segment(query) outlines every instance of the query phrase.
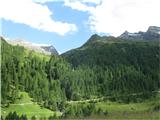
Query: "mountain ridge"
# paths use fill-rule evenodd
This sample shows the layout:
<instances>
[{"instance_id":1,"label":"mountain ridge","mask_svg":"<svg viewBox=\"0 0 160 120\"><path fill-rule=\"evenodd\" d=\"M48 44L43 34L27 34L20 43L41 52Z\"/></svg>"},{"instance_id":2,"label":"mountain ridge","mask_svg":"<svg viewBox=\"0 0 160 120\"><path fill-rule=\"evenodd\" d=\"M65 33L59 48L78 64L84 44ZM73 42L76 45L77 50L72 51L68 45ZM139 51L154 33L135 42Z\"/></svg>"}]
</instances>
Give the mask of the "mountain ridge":
<instances>
[{"instance_id":1,"label":"mountain ridge","mask_svg":"<svg viewBox=\"0 0 160 120\"><path fill-rule=\"evenodd\" d=\"M58 55L59 54L53 45L42 44L32 43L28 41L19 39L15 39L17 40L6 40L6 42L10 44L16 46L14 45L19 45L24 47L25 48L29 49L29 50L41 53L47 55L53 55L51 54L56 55Z\"/></svg>"},{"instance_id":2,"label":"mountain ridge","mask_svg":"<svg viewBox=\"0 0 160 120\"><path fill-rule=\"evenodd\" d=\"M115 63L120 56L119 55L119 54L123 54L124 56L130 52L133 54L135 53L129 48L136 49L136 47L142 48L145 49L150 49L146 47L156 47L158 50L157 45L159 45L159 41L160 39L157 39L157 33L159 38L160 36L159 32L160 28L160 27L150 26L147 31L148 32L130 33L126 31L124 32L131 35L130 36L135 39L131 39L127 37L126 38L122 37L106 36L101 36L97 34L92 35L88 40L88 41L81 46L75 49L73 49L62 54L63 57L67 59L70 63L77 67L80 64L89 64L92 66L93 63L91 62L95 61L96 58L97 60L94 64L98 62L100 64L101 64L100 61L102 61L102 57L106 56L107 55L111 57L111 52L115 51L114 52L113 56L115 56L116 57L111 60L115 60ZM127 59L123 61L128 61L129 58L125 58ZM106 61L104 58L104 62L106 65ZM142 36L144 33L145 37L141 36L142 33ZM110 60L108 63L112 63ZM141 37L142 37L142 39L138 39ZM110 54L108 52L106 51L110 51ZM130 60L133 62L135 61ZM138 56L137 59L139 59ZM114 49L116 48L117 50ZM120 53L117 52L119 51ZM146 50L145 52L147 53ZM129 46L131 47L128 47ZM100 57L97 57L98 56Z\"/></svg>"},{"instance_id":3,"label":"mountain ridge","mask_svg":"<svg viewBox=\"0 0 160 120\"><path fill-rule=\"evenodd\" d=\"M119 38L129 40L136 40L134 39L139 40L160 40L160 27L154 26L149 26L147 31L145 32L141 32L141 31L133 33L131 33L127 31L126 31L119 36L117 37Z\"/></svg>"}]
</instances>

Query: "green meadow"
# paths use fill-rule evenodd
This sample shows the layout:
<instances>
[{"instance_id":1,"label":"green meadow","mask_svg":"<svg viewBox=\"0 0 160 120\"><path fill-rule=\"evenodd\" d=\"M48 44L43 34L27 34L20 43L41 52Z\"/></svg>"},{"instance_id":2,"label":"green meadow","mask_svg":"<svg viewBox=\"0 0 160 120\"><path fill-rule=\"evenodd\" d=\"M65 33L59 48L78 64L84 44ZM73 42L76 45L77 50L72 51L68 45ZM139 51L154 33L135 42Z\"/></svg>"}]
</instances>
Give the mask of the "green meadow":
<instances>
[{"instance_id":1,"label":"green meadow","mask_svg":"<svg viewBox=\"0 0 160 120\"><path fill-rule=\"evenodd\" d=\"M3 107L2 110L2 116L6 117L5 116L10 112L14 112L15 110L17 114L20 115L27 115L27 118L30 119L31 119L32 116L34 116L39 119L42 118L49 118L47 117L55 115L59 116L62 114L59 112L52 111L43 107L42 107L36 103L32 101L32 99L33 98L29 97L28 93L24 92L20 92L19 95L20 98L16 100L17 101L13 104L10 104L9 107Z\"/></svg>"}]
</instances>

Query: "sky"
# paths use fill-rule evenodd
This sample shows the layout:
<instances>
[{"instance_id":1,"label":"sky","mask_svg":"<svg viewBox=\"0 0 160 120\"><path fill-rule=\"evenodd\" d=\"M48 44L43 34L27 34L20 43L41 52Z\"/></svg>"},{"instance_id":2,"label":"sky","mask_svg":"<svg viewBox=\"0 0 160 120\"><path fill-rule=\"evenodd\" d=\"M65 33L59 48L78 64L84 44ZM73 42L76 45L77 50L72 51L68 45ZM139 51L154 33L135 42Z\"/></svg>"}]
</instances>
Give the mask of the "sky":
<instances>
[{"instance_id":1,"label":"sky","mask_svg":"<svg viewBox=\"0 0 160 120\"><path fill-rule=\"evenodd\" d=\"M21 39L26 40L33 43L42 44L47 44L52 45L56 48L59 53L63 53L69 50L79 47L85 43L89 38L93 34L118 36L126 30L130 32L146 31L149 26L160 26L160 13L159 15L160 7L160 0L0 0L0 14L1 26L0 34L6 38L11 39Z\"/></svg>"}]
</instances>

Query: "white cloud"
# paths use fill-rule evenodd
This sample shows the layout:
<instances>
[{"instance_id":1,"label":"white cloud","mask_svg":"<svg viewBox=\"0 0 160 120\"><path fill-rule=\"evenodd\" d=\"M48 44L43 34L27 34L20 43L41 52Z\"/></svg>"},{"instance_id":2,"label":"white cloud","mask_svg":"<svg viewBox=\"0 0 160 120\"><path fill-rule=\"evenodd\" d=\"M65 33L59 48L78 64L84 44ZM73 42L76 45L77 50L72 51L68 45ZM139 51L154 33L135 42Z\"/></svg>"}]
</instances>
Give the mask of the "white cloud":
<instances>
[{"instance_id":1,"label":"white cloud","mask_svg":"<svg viewBox=\"0 0 160 120\"><path fill-rule=\"evenodd\" d=\"M63 35L64 34L70 31L75 31L77 27L73 24L64 23L57 21L52 20L50 16L52 14L50 10L45 5L39 4L38 3L54 2L61 2L66 6L71 8L72 9L84 12L88 12L86 13L89 14L89 18L88 22L91 30L95 32L102 33L109 33L112 35L117 36L124 32L126 29L130 32L136 32L140 30L142 31L146 31L148 27L149 26L153 25L160 26L160 14L158 13L160 10L160 0L32 0L37 3L33 3L31 0L3 0L8 2L9 3L5 2L6 3L8 7L2 7L6 5L4 5L0 6L1 11L5 11L3 15L5 19L11 20L15 22L23 23L38 29L42 29L46 31L55 32L56 32ZM87 3L91 3L90 5Z\"/></svg>"},{"instance_id":2,"label":"white cloud","mask_svg":"<svg viewBox=\"0 0 160 120\"><path fill-rule=\"evenodd\" d=\"M63 2L65 0L33 0L34 2L41 3L54 2Z\"/></svg>"},{"instance_id":3,"label":"white cloud","mask_svg":"<svg viewBox=\"0 0 160 120\"><path fill-rule=\"evenodd\" d=\"M32 0L35 2L41 3L54 2L65 2L63 3L68 2L78 2L76 1L83 3L87 3L100 4L101 0Z\"/></svg>"},{"instance_id":4,"label":"white cloud","mask_svg":"<svg viewBox=\"0 0 160 120\"><path fill-rule=\"evenodd\" d=\"M160 0L59 0L60 1L64 3L64 5L73 9L89 13L89 25L91 30L95 32L102 33L109 33L112 35L117 36L124 32L126 29L130 32L136 32L140 30L142 31L146 31L149 26L153 25L160 26L160 13L159 15L160 7ZM58 2L58 0L37 0L35 1L43 1L43 3L48 2ZM94 6L90 6L86 3L91 3L96 5Z\"/></svg>"},{"instance_id":5,"label":"white cloud","mask_svg":"<svg viewBox=\"0 0 160 120\"><path fill-rule=\"evenodd\" d=\"M72 8L72 9L81 11L86 12L92 11L94 8L95 7L87 5L87 3L91 3L95 5L97 5L101 3L101 0L32 0L35 2L40 3L55 2L63 2L64 4L64 6Z\"/></svg>"},{"instance_id":6,"label":"white cloud","mask_svg":"<svg viewBox=\"0 0 160 120\"><path fill-rule=\"evenodd\" d=\"M45 31L49 32L53 32L57 33L61 35L63 35L69 32L76 31L77 29L77 28L74 24L70 24L65 22L56 21L51 18L52 13L48 8L46 5L42 5L34 2L31 0L2 0L0 6L0 17L6 19L6 20L10 20L16 23L19 23L27 25L33 28L34 28Z\"/></svg>"},{"instance_id":7,"label":"white cloud","mask_svg":"<svg viewBox=\"0 0 160 120\"><path fill-rule=\"evenodd\" d=\"M101 5L97 6L94 11L91 11L90 19L89 22L91 26L91 29L99 33L109 33L112 35L117 36L119 35L126 30L127 30L130 32L136 32L140 30L145 31L147 30L148 26L153 25L160 26L160 14L158 13L160 10L160 6L159 8L160 2L159 0L103 0Z\"/></svg>"},{"instance_id":8,"label":"white cloud","mask_svg":"<svg viewBox=\"0 0 160 120\"><path fill-rule=\"evenodd\" d=\"M83 12L87 11L90 12L88 11L93 11L94 8L86 5L82 2L78 1L73 1L65 0L64 5L73 9L81 11L85 11Z\"/></svg>"},{"instance_id":9,"label":"white cloud","mask_svg":"<svg viewBox=\"0 0 160 120\"><path fill-rule=\"evenodd\" d=\"M100 4L102 0L78 0L81 1L84 3L89 3Z\"/></svg>"}]
</instances>

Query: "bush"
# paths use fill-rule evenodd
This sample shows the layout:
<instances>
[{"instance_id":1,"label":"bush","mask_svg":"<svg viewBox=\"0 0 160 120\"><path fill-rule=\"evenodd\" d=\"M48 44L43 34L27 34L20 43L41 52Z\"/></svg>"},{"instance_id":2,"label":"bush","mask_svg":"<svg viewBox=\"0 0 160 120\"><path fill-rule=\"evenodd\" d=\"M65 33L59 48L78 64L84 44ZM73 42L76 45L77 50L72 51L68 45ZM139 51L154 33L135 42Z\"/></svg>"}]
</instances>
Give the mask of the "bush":
<instances>
[{"instance_id":1,"label":"bush","mask_svg":"<svg viewBox=\"0 0 160 120\"><path fill-rule=\"evenodd\" d=\"M31 119L32 120L36 120L36 116L32 116Z\"/></svg>"},{"instance_id":2,"label":"bush","mask_svg":"<svg viewBox=\"0 0 160 120\"><path fill-rule=\"evenodd\" d=\"M15 112L12 113L11 111L6 117L5 120L27 120L27 116L26 115L22 115L20 116ZM3 120L3 119L2 118L2 120ZM34 120L35 120L35 119L34 118Z\"/></svg>"},{"instance_id":3,"label":"bush","mask_svg":"<svg viewBox=\"0 0 160 120\"><path fill-rule=\"evenodd\" d=\"M160 111L160 104L156 104L155 106L154 104L153 111Z\"/></svg>"},{"instance_id":4,"label":"bush","mask_svg":"<svg viewBox=\"0 0 160 120\"><path fill-rule=\"evenodd\" d=\"M21 115L20 120L27 120L27 116L25 115Z\"/></svg>"}]
</instances>

